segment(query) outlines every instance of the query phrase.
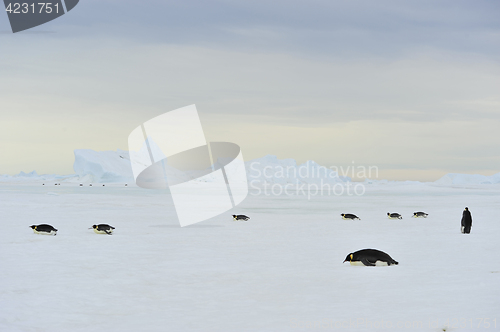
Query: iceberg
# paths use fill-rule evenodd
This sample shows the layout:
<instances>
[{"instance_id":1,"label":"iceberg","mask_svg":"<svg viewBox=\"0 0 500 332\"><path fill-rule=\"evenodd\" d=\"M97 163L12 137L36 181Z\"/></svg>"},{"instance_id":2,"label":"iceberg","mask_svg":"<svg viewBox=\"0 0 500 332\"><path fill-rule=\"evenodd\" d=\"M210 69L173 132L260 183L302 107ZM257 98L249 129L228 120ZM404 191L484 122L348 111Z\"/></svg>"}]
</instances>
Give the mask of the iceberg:
<instances>
[{"instance_id":1,"label":"iceberg","mask_svg":"<svg viewBox=\"0 0 500 332\"><path fill-rule=\"evenodd\" d=\"M276 183L282 184L325 183L341 183L350 181L350 177L339 176L337 172L320 165L313 161L308 161L298 166L294 159L285 159L281 160L273 155L268 155L264 157L245 162L246 173L248 182L273 184ZM96 183L127 182L134 182L134 179L130 162L129 152L121 150L112 151L74 150L75 155L74 170L81 180L91 181ZM205 176L201 181L208 182L214 180L209 176Z\"/></svg>"},{"instance_id":2,"label":"iceberg","mask_svg":"<svg viewBox=\"0 0 500 332\"><path fill-rule=\"evenodd\" d=\"M80 180L85 182L106 183L121 183L134 182L130 160L129 153L130 152L118 149L117 151L96 151L88 149L79 149L74 151L75 159L73 167Z\"/></svg>"},{"instance_id":3,"label":"iceberg","mask_svg":"<svg viewBox=\"0 0 500 332\"><path fill-rule=\"evenodd\" d=\"M115 151L96 151L88 149L78 149L73 151L75 156L73 167L75 174L69 175L61 175L49 174L40 175L35 171L27 173L21 172L16 175L0 175L0 182L37 182L41 181L111 183L135 183L129 152L119 149ZM278 184L282 185L327 184L347 183L352 181L350 177L340 175L335 171L310 160L300 165L293 158L279 159L274 155L266 155L266 156L248 161L244 163L248 182L253 186ZM444 186L457 185L469 185L500 184L500 173L491 176L451 173L431 183ZM365 179L364 184L369 185L422 185L424 182L412 181L393 181L373 179ZM208 171L206 175L198 179L193 175L194 181L203 182L211 182L217 179ZM236 167L244 167L242 162ZM139 164L135 167L144 167Z\"/></svg>"},{"instance_id":4,"label":"iceberg","mask_svg":"<svg viewBox=\"0 0 500 332\"><path fill-rule=\"evenodd\" d=\"M500 184L500 173L494 174L496 175L487 176L476 174L469 174L449 173L444 176L436 181L435 182L436 184L447 185L468 185L491 184Z\"/></svg>"}]
</instances>

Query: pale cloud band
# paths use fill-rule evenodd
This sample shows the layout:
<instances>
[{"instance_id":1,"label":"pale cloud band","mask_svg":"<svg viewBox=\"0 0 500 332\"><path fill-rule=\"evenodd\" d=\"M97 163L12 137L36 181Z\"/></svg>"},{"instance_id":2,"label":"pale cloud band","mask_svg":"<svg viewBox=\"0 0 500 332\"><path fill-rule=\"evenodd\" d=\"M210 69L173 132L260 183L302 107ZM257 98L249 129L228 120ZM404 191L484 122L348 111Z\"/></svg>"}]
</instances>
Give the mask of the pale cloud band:
<instances>
[{"instance_id":1,"label":"pale cloud band","mask_svg":"<svg viewBox=\"0 0 500 332\"><path fill-rule=\"evenodd\" d=\"M231 141L241 146L248 160L271 154L300 161L312 160L325 165L349 165L352 161L379 166L381 177L434 181L448 172L499 172L498 151L500 144L495 128L500 125L499 98L500 74L499 53L500 9L496 2L346 1L287 2L199 2L195 8L186 3L154 1L138 8L133 1L121 0L119 12L111 0L90 0L80 3L71 13L38 28L56 32L49 34L0 34L3 52L0 70L0 95L2 163L0 173L16 174L21 170L65 174L72 173L73 149L108 150L127 149L126 137L141 121L163 114L164 110L194 103L203 108L202 117L207 141ZM10 28L5 14L0 24L6 32Z\"/></svg>"}]
</instances>

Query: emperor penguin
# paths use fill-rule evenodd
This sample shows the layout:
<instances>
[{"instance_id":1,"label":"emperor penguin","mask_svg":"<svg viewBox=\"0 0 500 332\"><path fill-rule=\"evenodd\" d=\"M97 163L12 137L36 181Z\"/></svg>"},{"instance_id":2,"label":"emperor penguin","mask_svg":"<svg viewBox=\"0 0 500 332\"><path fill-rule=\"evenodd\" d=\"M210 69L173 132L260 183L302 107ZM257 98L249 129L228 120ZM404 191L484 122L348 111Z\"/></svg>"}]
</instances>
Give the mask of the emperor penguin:
<instances>
[{"instance_id":1,"label":"emperor penguin","mask_svg":"<svg viewBox=\"0 0 500 332\"><path fill-rule=\"evenodd\" d=\"M233 220L237 221L239 220L248 221L250 218L248 216L244 215L232 215L233 219Z\"/></svg>"},{"instance_id":2,"label":"emperor penguin","mask_svg":"<svg viewBox=\"0 0 500 332\"><path fill-rule=\"evenodd\" d=\"M364 249L348 254L343 262L349 261L351 265L368 266L383 266L398 265L398 262L392 258L386 253L376 249Z\"/></svg>"},{"instance_id":3,"label":"emperor penguin","mask_svg":"<svg viewBox=\"0 0 500 332\"><path fill-rule=\"evenodd\" d=\"M469 207L465 207L462 218L461 223L461 232L464 234L470 234L472 223L472 218L471 213L468 208Z\"/></svg>"},{"instance_id":4,"label":"emperor penguin","mask_svg":"<svg viewBox=\"0 0 500 332\"><path fill-rule=\"evenodd\" d=\"M91 228L88 229L93 229L96 234L105 234L112 235L113 230L114 232L115 227L105 224L101 224L97 225L93 225Z\"/></svg>"},{"instance_id":5,"label":"emperor penguin","mask_svg":"<svg viewBox=\"0 0 500 332\"><path fill-rule=\"evenodd\" d=\"M348 220L353 220L358 219L356 220L361 220L360 218L353 214L341 214L342 218Z\"/></svg>"},{"instance_id":6,"label":"emperor penguin","mask_svg":"<svg viewBox=\"0 0 500 332\"><path fill-rule=\"evenodd\" d=\"M416 218L427 218L428 214L424 212L414 212L413 216L411 217Z\"/></svg>"},{"instance_id":7,"label":"emperor penguin","mask_svg":"<svg viewBox=\"0 0 500 332\"><path fill-rule=\"evenodd\" d=\"M39 225L35 225L29 226L33 231L35 234L50 235L57 235L57 231L59 231L52 226L47 224L41 224Z\"/></svg>"},{"instance_id":8,"label":"emperor penguin","mask_svg":"<svg viewBox=\"0 0 500 332\"><path fill-rule=\"evenodd\" d=\"M402 219L402 216L398 213L387 213L389 219Z\"/></svg>"}]
</instances>

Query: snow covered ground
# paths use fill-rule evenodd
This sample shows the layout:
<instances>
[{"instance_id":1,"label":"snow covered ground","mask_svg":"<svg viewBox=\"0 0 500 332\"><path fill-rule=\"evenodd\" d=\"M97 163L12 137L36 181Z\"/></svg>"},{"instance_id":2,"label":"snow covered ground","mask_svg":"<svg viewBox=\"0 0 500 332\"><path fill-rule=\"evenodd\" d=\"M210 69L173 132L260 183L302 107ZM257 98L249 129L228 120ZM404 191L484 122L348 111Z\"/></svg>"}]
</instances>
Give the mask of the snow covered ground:
<instances>
[{"instance_id":1,"label":"snow covered ground","mask_svg":"<svg viewBox=\"0 0 500 332\"><path fill-rule=\"evenodd\" d=\"M447 330L476 331L500 329L500 186L494 184L452 188L433 184L368 185L364 196L316 196L308 200L306 196L256 196L252 194L237 208L213 219L184 228L180 227L168 192L142 189L121 184L91 187L62 182L60 186L23 183L0 183L0 331L346 331L441 331L448 324L458 328ZM401 264L389 267L357 267L342 263L347 254L363 248L376 248L387 252ZM470 236L459 232L462 209L469 206L473 216L473 226ZM60 229L57 236L35 235L28 226L46 222ZM88 228L97 223L108 223L116 227L114 236L98 235ZM235 213L250 215L250 222L234 222L230 216ZM356 213L362 221L341 220L340 213ZM413 213L421 210L430 214L427 219L409 218ZM404 220L388 220L386 212L400 212Z\"/></svg>"}]
</instances>

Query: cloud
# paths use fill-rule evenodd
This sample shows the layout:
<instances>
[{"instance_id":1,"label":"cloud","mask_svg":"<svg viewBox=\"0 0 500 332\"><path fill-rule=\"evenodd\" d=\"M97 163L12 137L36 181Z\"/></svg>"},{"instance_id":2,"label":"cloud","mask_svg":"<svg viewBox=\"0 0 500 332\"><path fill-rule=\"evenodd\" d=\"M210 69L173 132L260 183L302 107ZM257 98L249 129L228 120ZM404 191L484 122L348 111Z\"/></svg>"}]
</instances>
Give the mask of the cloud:
<instances>
[{"instance_id":1,"label":"cloud","mask_svg":"<svg viewBox=\"0 0 500 332\"><path fill-rule=\"evenodd\" d=\"M436 1L276 1L272 2L224 1L149 1L138 5L136 1L89 0L80 3L71 13L32 31L56 31L49 34L1 34L0 83L1 144L9 144L9 173L17 173L25 162L16 162L16 151L27 141L37 142L28 154L36 158L24 170L35 168L49 158L55 172L72 172L72 150L76 148L109 149L126 148L126 138L130 130L146 120L170 110L196 103L208 135L223 138L219 133L224 133L248 152L247 158L255 158L269 153L327 163L336 162L334 156L348 156L352 150L357 158L389 168L433 168L470 170L474 168L472 159L462 160L463 154L480 157L485 169L498 167L497 160L486 157L499 146L491 131L477 129L500 121L498 89L500 85L499 40L500 36L499 5L494 2ZM415 166L415 158L393 144L404 144L429 151ZM50 146L51 156L35 154L43 145ZM469 126L474 129L475 136L462 135ZM448 149L439 151L440 142L445 142ZM47 132L35 130L36 126L50 128ZM272 144L264 142L263 137L271 137ZM51 172L48 162L44 162L46 171ZM350 139L341 141L343 134Z\"/></svg>"},{"instance_id":2,"label":"cloud","mask_svg":"<svg viewBox=\"0 0 500 332\"><path fill-rule=\"evenodd\" d=\"M494 59L499 52L500 6L497 2L487 1L394 1L333 1L329 0L309 1L278 0L274 1L219 1L209 0L187 1L172 1L154 0L141 4L131 0L87 0L79 4L78 9L40 29L67 30L69 34L61 34L61 38L72 38L76 36L106 36L138 42L186 45L247 51L293 52L308 55L335 57L395 58L428 49L459 53L477 53Z\"/></svg>"}]
</instances>

